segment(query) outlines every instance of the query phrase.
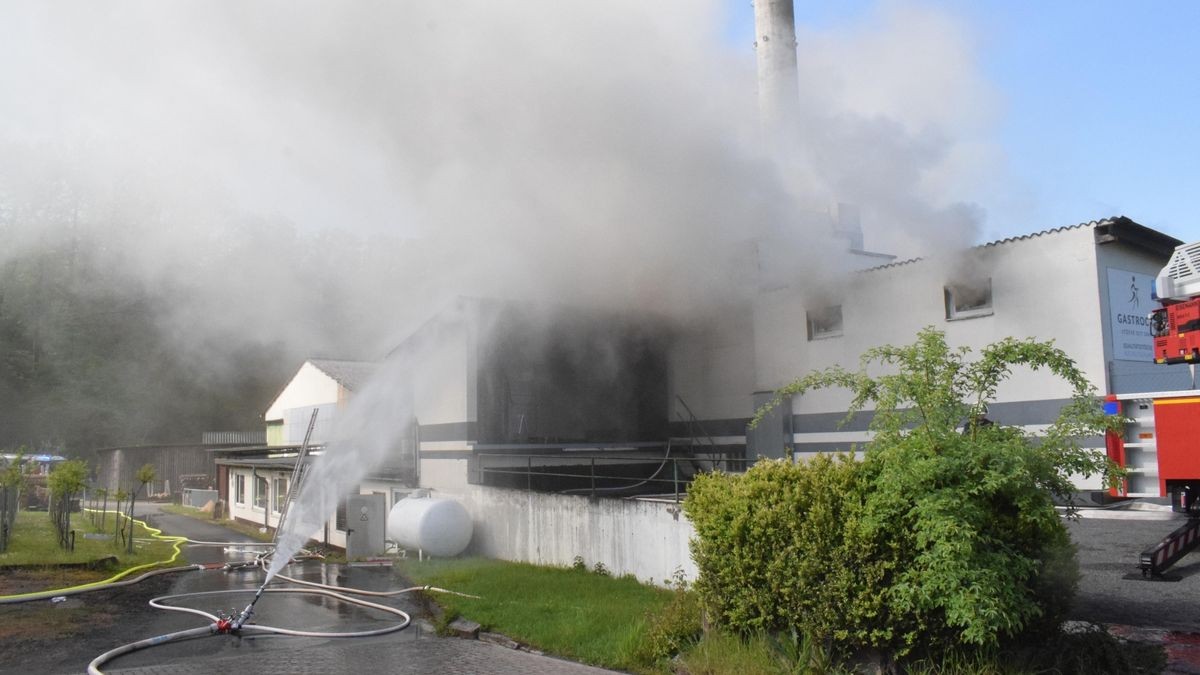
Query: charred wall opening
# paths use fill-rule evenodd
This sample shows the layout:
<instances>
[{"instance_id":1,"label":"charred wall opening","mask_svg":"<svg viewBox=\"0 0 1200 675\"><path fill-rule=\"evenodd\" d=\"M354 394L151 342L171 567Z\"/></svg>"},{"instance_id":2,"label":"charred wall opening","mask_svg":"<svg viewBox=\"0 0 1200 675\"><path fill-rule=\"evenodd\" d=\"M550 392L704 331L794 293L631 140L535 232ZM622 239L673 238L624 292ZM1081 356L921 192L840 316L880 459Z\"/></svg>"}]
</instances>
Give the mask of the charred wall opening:
<instances>
[{"instance_id":1,"label":"charred wall opening","mask_svg":"<svg viewBox=\"0 0 1200 675\"><path fill-rule=\"evenodd\" d=\"M481 345L478 372L477 432L479 441L487 443L542 443L549 444L660 441L668 437L667 331L654 323L625 316L570 310L556 311L550 318L511 306L499 311L489 338Z\"/></svg>"}]
</instances>

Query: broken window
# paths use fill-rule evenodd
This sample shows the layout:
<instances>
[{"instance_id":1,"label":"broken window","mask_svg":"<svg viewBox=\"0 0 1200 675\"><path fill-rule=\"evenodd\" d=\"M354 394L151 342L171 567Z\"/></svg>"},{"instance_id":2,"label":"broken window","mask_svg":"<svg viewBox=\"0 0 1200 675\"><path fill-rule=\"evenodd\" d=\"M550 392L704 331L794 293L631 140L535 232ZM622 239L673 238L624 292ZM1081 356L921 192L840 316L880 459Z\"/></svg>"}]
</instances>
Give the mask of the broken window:
<instances>
[{"instance_id":1,"label":"broken window","mask_svg":"<svg viewBox=\"0 0 1200 675\"><path fill-rule=\"evenodd\" d=\"M979 282L948 285L944 287L946 319L951 320L970 318L989 315L993 314L992 303L992 289L991 278Z\"/></svg>"},{"instance_id":2,"label":"broken window","mask_svg":"<svg viewBox=\"0 0 1200 675\"><path fill-rule=\"evenodd\" d=\"M806 311L807 317L808 341L842 335L843 330L842 317L842 310L840 305Z\"/></svg>"}]
</instances>

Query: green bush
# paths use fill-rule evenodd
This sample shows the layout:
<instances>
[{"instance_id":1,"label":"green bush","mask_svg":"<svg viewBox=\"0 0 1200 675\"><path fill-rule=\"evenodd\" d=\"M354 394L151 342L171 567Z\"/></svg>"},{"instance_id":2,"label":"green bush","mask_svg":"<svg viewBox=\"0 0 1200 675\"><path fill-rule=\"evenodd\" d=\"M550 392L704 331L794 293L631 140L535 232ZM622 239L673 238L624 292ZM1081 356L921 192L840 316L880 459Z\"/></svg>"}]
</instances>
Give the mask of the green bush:
<instances>
[{"instance_id":1,"label":"green bush","mask_svg":"<svg viewBox=\"0 0 1200 675\"><path fill-rule=\"evenodd\" d=\"M680 653L700 637L702 629L702 615L699 597L694 591L689 590L680 573L677 577L673 595L670 602L660 609L648 613L644 620L645 629L644 634L633 654L634 662L647 667L664 662Z\"/></svg>"},{"instance_id":2,"label":"green bush","mask_svg":"<svg viewBox=\"0 0 1200 675\"><path fill-rule=\"evenodd\" d=\"M779 461L761 461L741 476L713 472L696 478L684 504L697 532L692 551L700 572L695 586L716 623L745 634L758 632L775 633L794 627L806 634L828 636L844 642L871 644L889 638L882 618L888 609L877 587L889 578L894 561L872 549L876 543L861 537L867 488L862 467L849 458L821 455L802 465Z\"/></svg>"},{"instance_id":3,"label":"green bush","mask_svg":"<svg viewBox=\"0 0 1200 675\"><path fill-rule=\"evenodd\" d=\"M994 647L1006 639L1059 622L1077 581L1073 550L1052 498L1070 495L1072 473L1112 472L1105 459L1080 448L1080 438L1102 432L1107 424L1085 378L1066 355L1049 343L1008 339L985 348L977 361L967 362L968 349L949 349L941 332L926 328L913 346L876 348L865 354L863 370L853 373L837 368L813 373L780 391L783 396L834 385L849 389L854 396L851 413L873 406L872 439L859 462L844 456L820 456L803 464L763 460L740 477L716 473L697 478L684 505L698 533L692 551L700 572L696 588L717 623L743 634L795 630L848 651L875 647L897 655L935 653L957 646ZM1045 434L1031 439L1018 429L987 423L980 414L1014 366L1047 369L1070 384L1075 397ZM871 364L886 374L869 375Z\"/></svg>"}]
</instances>

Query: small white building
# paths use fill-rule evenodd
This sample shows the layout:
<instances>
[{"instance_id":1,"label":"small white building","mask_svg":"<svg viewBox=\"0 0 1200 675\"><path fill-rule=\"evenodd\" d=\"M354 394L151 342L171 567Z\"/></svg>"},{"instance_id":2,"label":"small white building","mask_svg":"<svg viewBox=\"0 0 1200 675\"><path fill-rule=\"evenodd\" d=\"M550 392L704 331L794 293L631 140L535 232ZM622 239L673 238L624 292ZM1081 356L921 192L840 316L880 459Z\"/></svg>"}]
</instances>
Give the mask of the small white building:
<instances>
[{"instance_id":1,"label":"small white building","mask_svg":"<svg viewBox=\"0 0 1200 675\"><path fill-rule=\"evenodd\" d=\"M371 362L323 359L307 360L271 403L264 416L267 432L267 445L223 450L217 462L220 483L230 517L271 529L276 528L286 500L299 449L308 433L310 421L314 422L309 443L310 451L315 455L323 451L344 408L378 370L378 364ZM381 495L387 509L410 492L415 480L409 461L408 470L393 463L371 469L360 484L353 488L354 494ZM347 527L344 501L335 514L331 514L318 538L328 545L346 548Z\"/></svg>"}]
</instances>

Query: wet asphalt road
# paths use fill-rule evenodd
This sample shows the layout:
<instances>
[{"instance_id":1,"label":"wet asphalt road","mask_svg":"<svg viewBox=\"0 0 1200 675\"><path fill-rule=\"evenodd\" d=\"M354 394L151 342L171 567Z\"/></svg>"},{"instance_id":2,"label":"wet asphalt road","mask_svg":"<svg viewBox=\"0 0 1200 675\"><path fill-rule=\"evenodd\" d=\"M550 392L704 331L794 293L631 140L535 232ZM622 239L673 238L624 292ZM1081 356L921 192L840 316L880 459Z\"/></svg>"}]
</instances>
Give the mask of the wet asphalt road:
<instances>
[{"instance_id":1,"label":"wet asphalt road","mask_svg":"<svg viewBox=\"0 0 1200 675\"><path fill-rule=\"evenodd\" d=\"M1115 512L1108 518L1089 517L1067 524L1077 548L1082 577L1072 614L1074 618L1100 623L1167 629L1190 633L1200 632L1200 550L1187 555L1167 572L1180 576L1179 581L1147 581L1142 579L1138 567L1139 554L1186 521L1182 515L1165 512L1136 513L1137 519L1115 519L1123 512Z\"/></svg>"},{"instance_id":2,"label":"wet asphalt road","mask_svg":"<svg viewBox=\"0 0 1200 675\"><path fill-rule=\"evenodd\" d=\"M241 637L218 635L160 645L119 657L105 665L106 673L143 674L238 672L264 674L383 672L393 673L600 674L609 671L478 641L439 637L414 625L397 633L365 638L319 638L283 636ZM52 635L35 649L7 655L0 643L0 672L27 673L81 673L98 654L126 643L208 624L203 617L151 608L145 603L154 596L232 589L242 591L233 595L201 596L173 602L219 614L244 607L262 581L262 572L211 570L164 575L130 587L75 596L53 606L55 611L71 612L105 607L111 617L83 635L55 640ZM268 593L257 604L253 623L310 631L342 632L373 629L394 624L400 617L326 598ZM359 568L308 563L288 566L282 574L310 581L370 590L394 590L402 587L390 568ZM165 532L200 540L244 542L250 539L204 521L160 512L153 504L138 513ZM228 553L224 547L188 547L185 551L191 563L252 558L252 554ZM367 600L398 608L417 618L422 613L416 598L410 596ZM21 612L36 609L31 603L0 608L0 621L20 621Z\"/></svg>"},{"instance_id":3,"label":"wet asphalt road","mask_svg":"<svg viewBox=\"0 0 1200 675\"><path fill-rule=\"evenodd\" d=\"M377 638L342 640L302 638L264 638L254 639L214 638L155 648L116 661L117 672L213 672L218 667L253 666L251 672L343 672L379 666L382 660L391 672L448 672L481 673L568 672L579 665L530 655L480 643L432 637L415 629ZM1101 623L1200 633L1200 551L1184 558L1173 570L1179 582L1142 581L1137 566L1139 553L1182 523L1182 517L1165 511L1097 511L1067 525L1078 550L1081 578L1071 618ZM328 601L266 596L256 619L261 623L323 630L352 630L380 625L390 619ZM329 583L380 590L396 587L389 570L365 568L341 569L312 564L288 572L294 576ZM256 572L238 574L202 573L178 578L172 591L187 592L222 587L253 589L260 578ZM228 532L193 520L163 513L159 521L165 527L194 538L228 537ZM166 630L197 625L198 618L159 617ZM397 600L393 604L416 615L420 609L410 600ZM530 657L531 662L510 663L499 657Z\"/></svg>"},{"instance_id":4,"label":"wet asphalt road","mask_svg":"<svg viewBox=\"0 0 1200 675\"><path fill-rule=\"evenodd\" d=\"M601 673L607 671L480 642L438 637L415 627L380 637L342 639L278 637L243 638L216 636L154 647L111 661L107 673L209 673L229 671L260 673L340 673L357 671L407 673ZM1175 582L1154 582L1137 579L1138 554L1183 522L1180 518L1168 513L1112 514L1096 513L1067 526L1077 546L1082 577L1071 618L1101 623L1200 633L1200 551L1185 557L1172 571L1182 578ZM4 645L0 645L0 672L41 673L80 673L97 654L123 643L206 624L201 617L149 608L145 601L157 595L240 588L245 594L193 598L187 604L213 613L243 607L261 581L260 571L229 573L221 571L189 572L157 578L123 589L76 596L56 606L65 611L88 606L110 607L113 619L76 638L48 641L39 652L4 659ZM255 620L262 624L313 630L349 631L382 626L394 620L388 616L325 599L269 594L258 605ZM323 583L380 590L399 588L398 582L387 568L343 568L312 563L292 566L285 574ZM149 513L149 518L166 531L196 539L243 541L248 539L209 523L170 514ZM190 562L223 561L229 556L222 548L190 547L187 551ZM0 608L0 621L19 621L25 604ZM383 601L418 616L420 611L415 600L402 598Z\"/></svg>"}]
</instances>

